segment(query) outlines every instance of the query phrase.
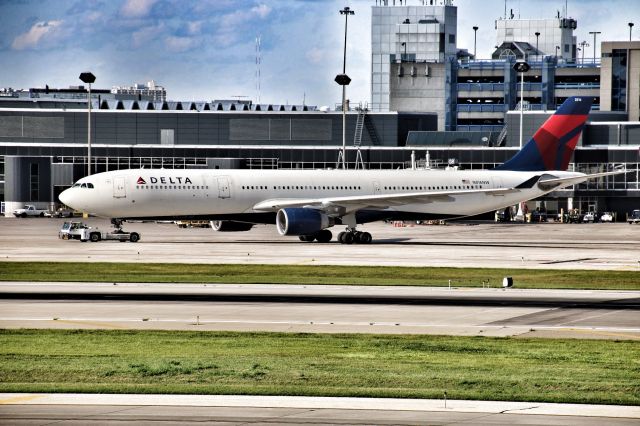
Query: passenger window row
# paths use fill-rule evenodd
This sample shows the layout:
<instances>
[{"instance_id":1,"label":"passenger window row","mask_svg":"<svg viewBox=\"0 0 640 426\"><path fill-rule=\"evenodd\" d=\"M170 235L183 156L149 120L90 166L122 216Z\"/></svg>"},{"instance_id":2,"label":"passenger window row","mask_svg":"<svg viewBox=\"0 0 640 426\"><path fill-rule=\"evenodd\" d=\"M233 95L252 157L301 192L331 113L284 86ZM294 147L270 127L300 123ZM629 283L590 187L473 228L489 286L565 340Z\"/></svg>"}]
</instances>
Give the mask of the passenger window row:
<instances>
[{"instance_id":1,"label":"passenger window row","mask_svg":"<svg viewBox=\"0 0 640 426\"><path fill-rule=\"evenodd\" d=\"M452 186L385 186L384 189L387 190L416 190L420 191L425 190L453 190L476 189L481 189L485 187L482 185L465 185L457 186Z\"/></svg>"},{"instance_id":2,"label":"passenger window row","mask_svg":"<svg viewBox=\"0 0 640 426\"><path fill-rule=\"evenodd\" d=\"M360 186L326 186L296 185L275 185L271 188L274 190L360 190L363 188ZM241 186L241 190L267 190L270 188L268 186L260 185L245 185Z\"/></svg>"},{"instance_id":3,"label":"passenger window row","mask_svg":"<svg viewBox=\"0 0 640 426\"><path fill-rule=\"evenodd\" d=\"M190 190L209 189L209 186L189 185L136 185L136 189L171 189L186 190Z\"/></svg>"},{"instance_id":4,"label":"passenger window row","mask_svg":"<svg viewBox=\"0 0 640 426\"><path fill-rule=\"evenodd\" d=\"M476 189L484 189L483 185L456 185L452 186L384 186L384 190L411 190L415 191L436 190L453 190ZM361 190L362 186L310 186L278 185L271 188L274 190ZM265 185L242 185L241 190L267 190L270 188Z\"/></svg>"}]
</instances>

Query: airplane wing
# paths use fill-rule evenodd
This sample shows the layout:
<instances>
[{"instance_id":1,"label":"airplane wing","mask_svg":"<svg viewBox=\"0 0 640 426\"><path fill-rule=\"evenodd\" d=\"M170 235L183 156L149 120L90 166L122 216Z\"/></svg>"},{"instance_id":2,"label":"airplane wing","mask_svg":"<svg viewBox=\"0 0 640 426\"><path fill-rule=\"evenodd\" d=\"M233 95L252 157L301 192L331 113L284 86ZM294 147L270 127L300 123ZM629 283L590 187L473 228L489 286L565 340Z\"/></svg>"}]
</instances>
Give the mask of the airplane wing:
<instances>
[{"instance_id":1,"label":"airplane wing","mask_svg":"<svg viewBox=\"0 0 640 426\"><path fill-rule=\"evenodd\" d=\"M560 178L553 177L552 175L542 176L538 182L538 186L543 189L551 189L557 187L572 185L581 183L591 179L607 176L612 176L621 174L625 174L634 171L632 170L621 170L617 171L611 172L606 172L591 174L587 174L579 176Z\"/></svg>"},{"instance_id":2,"label":"airplane wing","mask_svg":"<svg viewBox=\"0 0 640 426\"><path fill-rule=\"evenodd\" d=\"M314 208L330 213L341 215L365 208L385 208L397 205L417 203L429 203L435 201L454 201L454 195L483 194L496 196L519 191L517 188L501 188L499 189L489 189L438 191L368 195L335 197L313 198L302 199L298 198L286 198L265 200L253 206L254 211L276 211L283 208L301 207Z\"/></svg>"}]
</instances>

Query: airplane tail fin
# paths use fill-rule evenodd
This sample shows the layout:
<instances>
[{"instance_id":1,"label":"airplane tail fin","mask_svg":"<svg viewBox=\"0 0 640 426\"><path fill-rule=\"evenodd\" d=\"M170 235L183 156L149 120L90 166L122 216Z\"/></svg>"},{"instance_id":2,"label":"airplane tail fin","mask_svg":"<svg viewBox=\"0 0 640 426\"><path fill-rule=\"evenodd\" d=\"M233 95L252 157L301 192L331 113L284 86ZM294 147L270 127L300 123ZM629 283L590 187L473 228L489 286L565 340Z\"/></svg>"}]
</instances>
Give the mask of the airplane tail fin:
<instances>
[{"instance_id":1,"label":"airplane tail fin","mask_svg":"<svg viewBox=\"0 0 640 426\"><path fill-rule=\"evenodd\" d=\"M593 98L569 97L556 111L537 131L534 135L515 156L500 166L495 170L531 171L566 170L588 116Z\"/></svg>"}]
</instances>

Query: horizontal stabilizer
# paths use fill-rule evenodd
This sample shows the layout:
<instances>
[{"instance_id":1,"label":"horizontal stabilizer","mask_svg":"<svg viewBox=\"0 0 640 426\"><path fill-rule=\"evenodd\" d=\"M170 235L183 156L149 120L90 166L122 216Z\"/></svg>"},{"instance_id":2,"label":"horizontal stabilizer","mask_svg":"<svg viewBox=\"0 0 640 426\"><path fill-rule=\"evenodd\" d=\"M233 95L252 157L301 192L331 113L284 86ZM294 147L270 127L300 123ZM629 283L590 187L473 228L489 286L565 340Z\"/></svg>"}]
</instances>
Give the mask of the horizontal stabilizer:
<instances>
[{"instance_id":1,"label":"horizontal stabilizer","mask_svg":"<svg viewBox=\"0 0 640 426\"><path fill-rule=\"evenodd\" d=\"M608 176L613 176L632 172L632 170L619 170L621 171L606 172L568 177L562 178L557 178L550 175L545 175L550 177L548 178L542 176L538 182L538 187L544 190L552 189L558 187L563 187L578 184L588 180Z\"/></svg>"}]
</instances>

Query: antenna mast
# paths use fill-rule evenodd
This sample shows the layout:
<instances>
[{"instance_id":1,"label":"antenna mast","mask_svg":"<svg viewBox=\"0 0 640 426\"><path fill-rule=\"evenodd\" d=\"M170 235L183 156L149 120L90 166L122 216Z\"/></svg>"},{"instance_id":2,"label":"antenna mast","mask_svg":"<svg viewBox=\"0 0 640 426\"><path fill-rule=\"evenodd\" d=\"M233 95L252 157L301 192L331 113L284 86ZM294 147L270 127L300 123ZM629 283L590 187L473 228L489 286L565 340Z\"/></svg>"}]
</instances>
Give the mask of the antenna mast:
<instances>
[{"instance_id":1,"label":"antenna mast","mask_svg":"<svg viewBox=\"0 0 640 426\"><path fill-rule=\"evenodd\" d=\"M257 99L257 104L261 104L261 59L262 61L261 52L261 35L256 36L256 72L255 77L256 81Z\"/></svg>"}]
</instances>

